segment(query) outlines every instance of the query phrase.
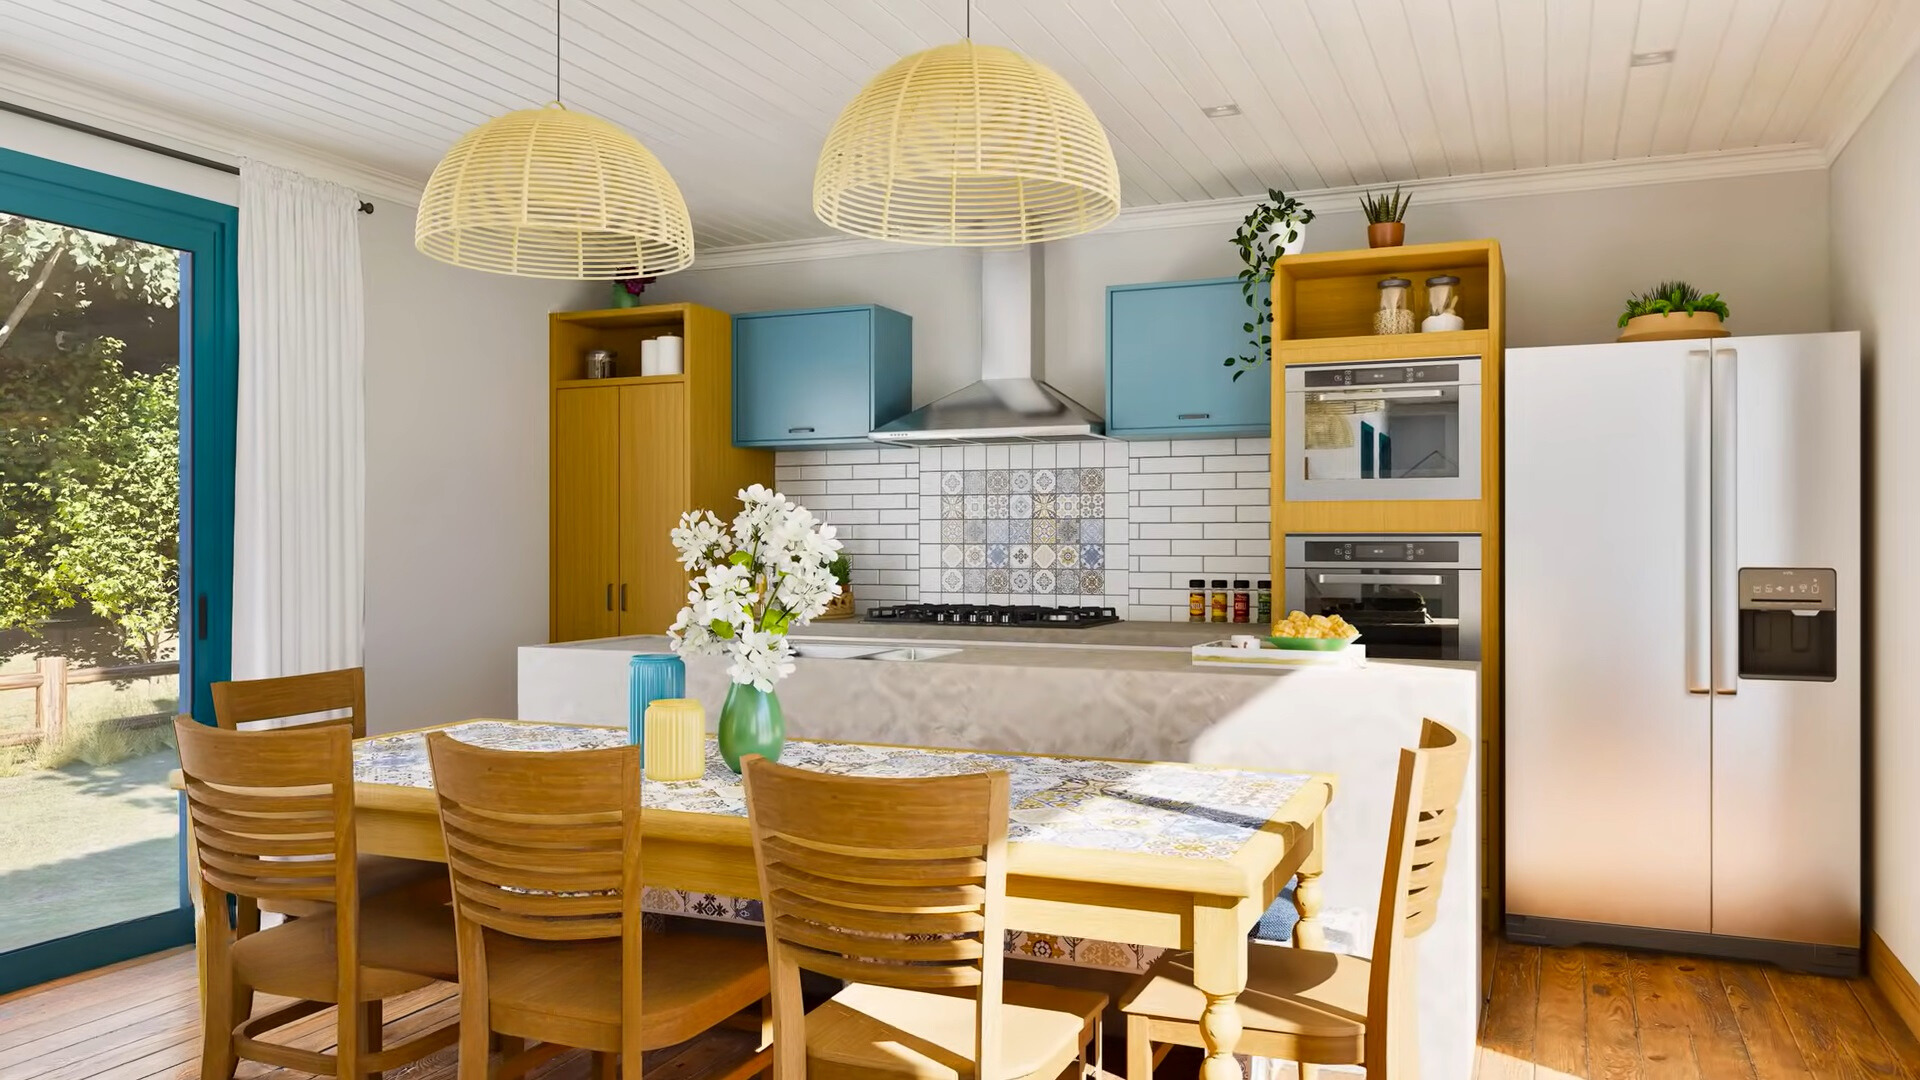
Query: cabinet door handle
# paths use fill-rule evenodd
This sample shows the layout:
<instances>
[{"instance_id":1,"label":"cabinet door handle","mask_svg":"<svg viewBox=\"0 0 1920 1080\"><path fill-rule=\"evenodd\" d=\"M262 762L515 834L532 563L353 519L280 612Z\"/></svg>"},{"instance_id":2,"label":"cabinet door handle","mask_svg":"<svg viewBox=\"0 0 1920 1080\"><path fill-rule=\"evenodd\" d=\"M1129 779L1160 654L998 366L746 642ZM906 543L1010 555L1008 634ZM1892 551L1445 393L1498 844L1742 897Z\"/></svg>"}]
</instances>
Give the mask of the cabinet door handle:
<instances>
[{"instance_id":1,"label":"cabinet door handle","mask_svg":"<svg viewBox=\"0 0 1920 1080\"><path fill-rule=\"evenodd\" d=\"M1211 413L1183 413L1178 415L1178 420L1199 420L1210 419Z\"/></svg>"},{"instance_id":2,"label":"cabinet door handle","mask_svg":"<svg viewBox=\"0 0 1920 1080\"><path fill-rule=\"evenodd\" d=\"M627 585L623 582L619 587L619 610L624 613L627 609Z\"/></svg>"},{"instance_id":3,"label":"cabinet door handle","mask_svg":"<svg viewBox=\"0 0 1920 1080\"><path fill-rule=\"evenodd\" d=\"M789 427L788 433L796 434L803 433L814 433L816 429L810 426L802 427Z\"/></svg>"},{"instance_id":4,"label":"cabinet door handle","mask_svg":"<svg viewBox=\"0 0 1920 1080\"><path fill-rule=\"evenodd\" d=\"M606 587L606 607L608 611L614 610L613 592L614 586L609 582Z\"/></svg>"}]
</instances>

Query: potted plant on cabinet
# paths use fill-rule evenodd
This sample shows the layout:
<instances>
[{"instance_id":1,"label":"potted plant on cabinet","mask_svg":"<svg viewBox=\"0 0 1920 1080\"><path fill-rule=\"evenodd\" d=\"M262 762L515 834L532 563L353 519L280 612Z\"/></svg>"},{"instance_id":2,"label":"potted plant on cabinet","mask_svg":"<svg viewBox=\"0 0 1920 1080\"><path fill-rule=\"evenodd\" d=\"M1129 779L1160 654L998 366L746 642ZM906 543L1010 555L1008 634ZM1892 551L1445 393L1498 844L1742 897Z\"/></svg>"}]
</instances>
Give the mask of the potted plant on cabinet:
<instances>
[{"instance_id":1,"label":"potted plant on cabinet","mask_svg":"<svg viewBox=\"0 0 1920 1080\"><path fill-rule=\"evenodd\" d=\"M693 577L687 603L668 631L676 653L728 656L731 685L718 723L717 740L725 763L738 774L742 756L756 753L776 761L784 744L784 715L773 686L793 670L789 630L818 618L841 588L831 568L842 548L833 528L782 495L757 484L737 493L744 507L728 526L708 510L686 512L670 535L683 565Z\"/></svg>"},{"instance_id":2,"label":"potted plant on cabinet","mask_svg":"<svg viewBox=\"0 0 1920 1080\"><path fill-rule=\"evenodd\" d=\"M1701 294L1698 289L1683 281L1669 281L1628 300L1616 325L1622 330L1618 340L1622 342L1664 340L1728 336L1722 321L1730 316L1729 308L1718 293Z\"/></svg>"},{"instance_id":3,"label":"potted plant on cabinet","mask_svg":"<svg viewBox=\"0 0 1920 1080\"><path fill-rule=\"evenodd\" d=\"M1405 234L1404 216L1411 202L1411 194L1402 195L1401 188L1397 186L1389 196L1369 192L1361 196L1361 204L1368 223L1368 241L1371 248L1402 246Z\"/></svg>"},{"instance_id":4,"label":"potted plant on cabinet","mask_svg":"<svg viewBox=\"0 0 1920 1080\"><path fill-rule=\"evenodd\" d=\"M843 552L835 558L829 568L835 580L841 586L839 592L830 600L824 613L818 617L816 621L824 621L850 619L855 616L855 601L851 586L851 565L849 557Z\"/></svg>"},{"instance_id":5,"label":"potted plant on cabinet","mask_svg":"<svg viewBox=\"0 0 1920 1080\"><path fill-rule=\"evenodd\" d=\"M1269 189L1267 200L1258 203L1243 221L1231 241L1246 267L1238 274L1244 299L1252 318L1242 327L1249 336L1249 354L1226 359L1223 366L1243 365L1232 375L1236 381L1251 367L1267 357L1270 348L1271 290L1261 286L1270 279L1273 265L1284 255L1298 253L1304 246L1305 226L1314 219L1314 212L1278 189Z\"/></svg>"}]
</instances>

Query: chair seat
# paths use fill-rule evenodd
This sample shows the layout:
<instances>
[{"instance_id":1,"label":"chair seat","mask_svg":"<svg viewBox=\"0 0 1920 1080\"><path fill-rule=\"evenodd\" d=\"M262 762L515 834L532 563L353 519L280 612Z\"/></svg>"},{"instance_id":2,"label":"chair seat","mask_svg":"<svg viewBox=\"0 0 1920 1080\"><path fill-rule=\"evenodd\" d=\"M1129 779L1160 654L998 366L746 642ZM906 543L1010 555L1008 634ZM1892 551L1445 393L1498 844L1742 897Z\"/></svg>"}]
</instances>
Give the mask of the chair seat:
<instances>
[{"instance_id":1,"label":"chair seat","mask_svg":"<svg viewBox=\"0 0 1920 1080\"><path fill-rule=\"evenodd\" d=\"M1247 989L1236 998L1244 1032L1283 1035L1319 1047L1314 1060L1327 1064L1341 1063L1326 1056L1329 1050L1350 1045L1350 1052L1336 1052L1334 1056L1358 1063L1364 1042L1371 965L1367 960L1338 953L1261 944L1249 945ZM1206 1005L1204 995L1194 986L1192 953L1179 952L1163 955L1122 1000L1122 1012L1197 1025Z\"/></svg>"},{"instance_id":2,"label":"chair seat","mask_svg":"<svg viewBox=\"0 0 1920 1080\"><path fill-rule=\"evenodd\" d=\"M450 887L446 866L441 863L379 855L359 855L357 862L357 876L360 895L365 898L406 890L411 891L419 886L430 893L436 883L443 894ZM261 911L302 918L332 914L332 903L322 900L293 899L276 901L261 901Z\"/></svg>"},{"instance_id":3,"label":"chair seat","mask_svg":"<svg viewBox=\"0 0 1920 1080\"><path fill-rule=\"evenodd\" d=\"M487 975L493 1030L509 1035L605 1052L621 1051L621 944L618 939L560 942L530 940L489 932L487 940ZM645 933L642 944L642 1050L670 1046L694 1037L725 1017L754 1005L770 992L766 946L761 940L690 933Z\"/></svg>"},{"instance_id":4,"label":"chair seat","mask_svg":"<svg viewBox=\"0 0 1920 1080\"><path fill-rule=\"evenodd\" d=\"M418 989L437 981L451 981L457 977L457 953L451 908L396 896L363 900L360 913L361 1001L379 1000ZM232 960L238 981L267 994L325 1002L338 1002L335 920L329 916L297 919L241 938L232 945Z\"/></svg>"},{"instance_id":5,"label":"chair seat","mask_svg":"<svg viewBox=\"0 0 1920 1080\"><path fill-rule=\"evenodd\" d=\"M1109 1001L1102 993L1007 981L1003 986L1001 1060L997 1075L977 1078L973 1067L975 1006L972 998L862 984L851 984L807 1016L808 1080L1023 1080L1030 1077L1052 1080L1080 1055L1093 1023Z\"/></svg>"}]
</instances>

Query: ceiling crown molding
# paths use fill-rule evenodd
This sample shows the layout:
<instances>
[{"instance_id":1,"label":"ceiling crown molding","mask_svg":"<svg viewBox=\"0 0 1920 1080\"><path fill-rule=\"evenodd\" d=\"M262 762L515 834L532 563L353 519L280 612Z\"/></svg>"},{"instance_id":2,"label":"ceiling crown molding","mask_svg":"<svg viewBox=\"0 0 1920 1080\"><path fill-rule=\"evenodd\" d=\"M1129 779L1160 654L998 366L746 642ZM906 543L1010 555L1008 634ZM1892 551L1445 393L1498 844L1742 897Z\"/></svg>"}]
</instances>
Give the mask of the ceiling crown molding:
<instances>
[{"instance_id":1,"label":"ceiling crown molding","mask_svg":"<svg viewBox=\"0 0 1920 1080\"><path fill-rule=\"evenodd\" d=\"M1472 201L1826 169L1830 157L1818 146L1795 145L1623 160L1400 182L1402 189L1417 193L1424 204ZM923 250L920 246L840 236L703 250L689 272ZM1242 220L1255 201L1249 197L1129 208L1104 228L1066 243L1117 233L1201 226L1230 228ZM1290 193L1317 213L1354 210L1358 194L1390 186L1387 182Z\"/></svg>"},{"instance_id":2,"label":"ceiling crown molding","mask_svg":"<svg viewBox=\"0 0 1920 1080\"><path fill-rule=\"evenodd\" d=\"M360 196L418 206L423 185L410 178L280 139L143 106L125 96L105 93L30 64L0 57L0 96L15 104L215 160L238 164L242 157L258 159L352 187Z\"/></svg>"}]
</instances>

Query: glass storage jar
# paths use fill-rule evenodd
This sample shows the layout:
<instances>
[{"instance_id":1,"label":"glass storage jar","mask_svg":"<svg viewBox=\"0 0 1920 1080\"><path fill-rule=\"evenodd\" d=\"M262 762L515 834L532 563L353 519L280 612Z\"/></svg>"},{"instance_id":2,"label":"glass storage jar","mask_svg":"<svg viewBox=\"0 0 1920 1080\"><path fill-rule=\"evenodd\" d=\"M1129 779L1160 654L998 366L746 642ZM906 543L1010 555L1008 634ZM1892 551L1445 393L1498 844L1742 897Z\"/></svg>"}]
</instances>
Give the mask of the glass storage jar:
<instances>
[{"instance_id":1,"label":"glass storage jar","mask_svg":"<svg viewBox=\"0 0 1920 1080\"><path fill-rule=\"evenodd\" d=\"M1410 279L1391 277L1379 281L1380 306L1374 317L1373 332L1378 335L1405 334L1415 332L1415 316L1409 305Z\"/></svg>"},{"instance_id":2,"label":"glass storage jar","mask_svg":"<svg viewBox=\"0 0 1920 1080\"><path fill-rule=\"evenodd\" d=\"M1456 331L1464 329L1464 321L1458 313L1460 277L1452 275L1438 275L1426 279L1428 314L1421 324L1421 332L1437 332Z\"/></svg>"}]
</instances>

